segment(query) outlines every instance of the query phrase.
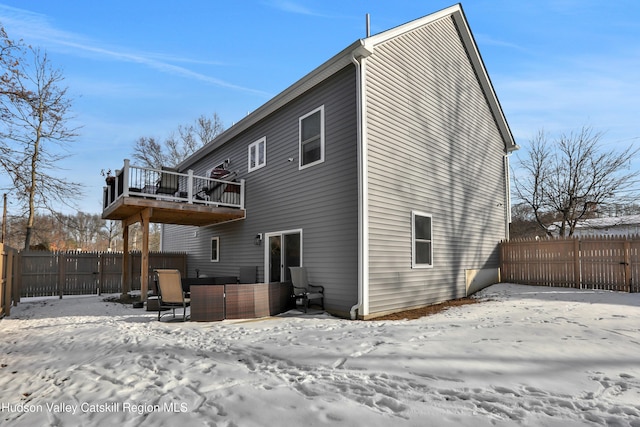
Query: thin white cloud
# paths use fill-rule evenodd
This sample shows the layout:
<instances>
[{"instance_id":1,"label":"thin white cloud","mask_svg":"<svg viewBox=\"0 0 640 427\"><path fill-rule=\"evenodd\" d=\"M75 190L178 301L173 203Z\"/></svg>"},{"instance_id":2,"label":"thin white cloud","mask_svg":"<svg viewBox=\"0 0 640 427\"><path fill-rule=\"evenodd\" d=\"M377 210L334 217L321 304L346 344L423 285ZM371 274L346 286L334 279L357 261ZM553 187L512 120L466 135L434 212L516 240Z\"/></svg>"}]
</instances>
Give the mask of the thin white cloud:
<instances>
[{"instance_id":1,"label":"thin white cloud","mask_svg":"<svg viewBox=\"0 0 640 427\"><path fill-rule=\"evenodd\" d=\"M530 138L541 128L557 131L565 131L577 128L586 123L593 125L596 129L605 131L618 139L639 137L635 119L639 106L638 101L638 89L632 84L604 76L597 78L588 74L575 73L560 76L548 74L545 78L530 76L523 76L501 80L498 84L499 95L507 117L517 138Z\"/></svg>"},{"instance_id":2,"label":"thin white cloud","mask_svg":"<svg viewBox=\"0 0 640 427\"><path fill-rule=\"evenodd\" d=\"M521 46L514 43L502 40L497 39L486 34L480 33L476 33L474 36L479 46L486 45L490 45L494 46L503 47L524 51L526 49Z\"/></svg>"},{"instance_id":3,"label":"thin white cloud","mask_svg":"<svg viewBox=\"0 0 640 427\"><path fill-rule=\"evenodd\" d=\"M153 55L149 55L137 53L122 52L85 44L62 40L58 40L59 44L65 46L99 55L105 58L110 58L118 61L136 63L145 65L151 68L162 72L180 76L191 79L196 80L222 87L256 94L266 96L270 96L266 92L252 89L230 83L220 79L190 70L187 68L171 64L171 63L154 59Z\"/></svg>"},{"instance_id":4,"label":"thin white cloud","mask_svg":"<svg viewBox=\"0 0 640 427\"><path fill-rule=\"evenodd\" d=\"M306 15L314 16L319 15L310 9L300 4L293 1L285 0L276 0L268 3L271 6L282 11L290 13Z\"/></svg>"},{"instance_id":5,"label":"thin white cloud","mask_svg":"<svg viewBox=\"0 0 640 427\"><path fill-rule=\"evenodd\" d=\"M327 18L341 18L337 16L330 16L309 8L306 6L296 1L288 0L268 0L263 3L275 9L288 13L309 16Z\"/></svg>"},{"instance_id":6,"label":"thin white cloud","mask_svg":"<svg viewBox=\"0 0 640 427\"><path fill-rule=\"evenodd\" d=\"M81 35L60 30L51 25L47 16L22 9L0 5L0 22L6 29L10 30L10 37L20 38L29 44L42 44L48 48L62 49L66 52L78 55L93 54L103 59L141 64L158 71L191 79L201 81L208 84L267 97L272 96L266 92L234 84L215 77L193 71L185 67L177 65L170 62L218 65L213 62L145 52L132 52L120 47L105 47Z\"/></svg>"},{"instance_id":7,"label":"thin white cloud","mask_svg":"<svg viewBox=\"0 0 640 427\"><path fill-rule=\"evenodd\" d=\"M637 124L637 112L640 108L640 87L637 83L638 70L640 66L640 50L632 46L619 46L602 52L583 53L559 57L547 56L545 60L523 62L516 68L510 68L509 74L493 72L492 79L508 120L517 139L529 139L541 128L553 131L568 131L588 124L604 132L613 140L629 140L640 136Z\"/></svg>"}]
</instances>

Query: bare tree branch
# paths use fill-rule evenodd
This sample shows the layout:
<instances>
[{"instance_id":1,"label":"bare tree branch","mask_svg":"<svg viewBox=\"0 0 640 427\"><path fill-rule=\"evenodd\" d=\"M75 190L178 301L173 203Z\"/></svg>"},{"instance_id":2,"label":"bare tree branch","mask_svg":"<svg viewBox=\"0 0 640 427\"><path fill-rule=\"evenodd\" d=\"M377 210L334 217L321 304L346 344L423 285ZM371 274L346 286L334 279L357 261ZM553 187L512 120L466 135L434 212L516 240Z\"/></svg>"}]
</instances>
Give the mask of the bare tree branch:
<instances>
[{"instance_id":1,"label":"bare tree branch","mask_svg":"<svg viewBox=\"0 0 640 427\"><path fill-rule=\"evenodd\" d=\"M162 166L174 166L195 152L200 148L210 142L224 130L221 119L216 112L210 117L202 115L191 124L178 126L177 131L168 136L163 144L152 137L140 137L135 143L132 156L137 164L144 167L159 168Z\"/></svg>"},{"instance_id":2,"label":"bare tree branch","mask_svg":"<svg viewBox=\"0 0 640 427\"><path fill-rule=\"evenodd\" d=\"M46 53L37 48L33 48L11 41L2 28L0 32L0 66L2 67L0 79L0 114L3 120L0 126L0 135L2 158L0 165L11 178L16 197L28 216L25 237L25 249L29 249L32 230L37 210L42 208L54 211L54 203L70 204L80 193L81 185L53 175L59 161L69 156L64 151L66 144L72 141L77 135L77 129L69 127L71 101L67 94L68 88L61 86L65 78L60 71L52 67Z\"/></svg>"},{"instance_id":3,"label":"bare tree branch","mask_svg":"<svg viewBox=\"0 0 640 427\"><path fill-rule=\"evenodd\" d=\"M629 188L632 179L637 175L633 172L625 173L624 170L629 161L638 153L638 149L629 147L619 152L604 150L601 145L602 133L593 131L590 127L584 126L578 131L563 135L552 141L543 131L539 132L531 142L528 158L520 161L522 174L514 174L515 190L519 199L531 208L537 223L547 234L551 235L550 226L554 223L558 223L559 234L572 236L578 222L592 215L601 207L616 200L616 194Z\"/></svg>"}]
</instances>

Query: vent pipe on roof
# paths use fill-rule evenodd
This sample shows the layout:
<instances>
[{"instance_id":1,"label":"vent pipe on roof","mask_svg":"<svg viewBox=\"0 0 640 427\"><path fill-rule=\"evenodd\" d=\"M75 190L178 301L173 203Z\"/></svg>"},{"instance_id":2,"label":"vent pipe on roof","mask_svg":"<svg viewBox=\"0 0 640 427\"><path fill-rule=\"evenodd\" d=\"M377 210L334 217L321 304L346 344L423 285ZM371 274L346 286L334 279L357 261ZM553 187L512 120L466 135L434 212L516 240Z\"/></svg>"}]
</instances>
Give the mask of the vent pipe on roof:
<instances>
[{"instance_id":1,"label":"vent pipe on roof","mask_svg":"<svg viewBox=\"0 0 640 427\"><path fill-rule=\"evenodd\" d=\"M370 37L370 14L367 13L366 16L366 36L367 38Z\"/></svg>"}]
</instances>

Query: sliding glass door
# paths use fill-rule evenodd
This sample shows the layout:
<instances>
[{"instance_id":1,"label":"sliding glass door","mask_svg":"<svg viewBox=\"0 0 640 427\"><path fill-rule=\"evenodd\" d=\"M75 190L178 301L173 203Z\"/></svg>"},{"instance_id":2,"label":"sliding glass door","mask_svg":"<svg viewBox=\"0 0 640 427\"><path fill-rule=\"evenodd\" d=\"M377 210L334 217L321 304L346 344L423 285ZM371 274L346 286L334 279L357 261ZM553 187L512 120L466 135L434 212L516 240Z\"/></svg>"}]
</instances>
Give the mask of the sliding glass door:
<instances>
[{"instance_id":1,"label":"sliding glass door","mask_svg":"<svg viewBox=\"0 0 640 427\"><path fill-rule=\"evenodd\" d=\"M283 282L290 281L290 274L289 267L297 266L301 266L302 258L302 230L294 230L285 232L267 233L265 237L267 242L265 249L265 270L268 271L268 282Z\"/></svg>"}]
</instances>

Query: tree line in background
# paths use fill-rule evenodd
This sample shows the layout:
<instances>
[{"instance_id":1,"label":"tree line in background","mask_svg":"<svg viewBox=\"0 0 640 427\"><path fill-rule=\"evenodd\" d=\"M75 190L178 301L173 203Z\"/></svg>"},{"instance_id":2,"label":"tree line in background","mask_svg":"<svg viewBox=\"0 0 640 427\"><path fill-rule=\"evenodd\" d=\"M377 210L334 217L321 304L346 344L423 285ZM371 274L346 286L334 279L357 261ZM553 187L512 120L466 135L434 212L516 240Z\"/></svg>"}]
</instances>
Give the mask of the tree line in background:
<instances>
[{"instance_id":1,"label":"tree line in background","mask_svg":"<svg viewBox=\"0 0 640 427\"><path fill-rule=\"evenodd\" d=\"M122 251L123 246L121 221L103 220L100 215L80 212L74 215L54 214L36 215L32 231L32 244L29 250L62 251ZM19 217L9 217L6 226L7 232L4 243L13 248L21 248L24 241L26 219ZM129 248L134 251L141 250L142 240L142 231L139 223L129 227ZM151 223L149 233L149 251L160 251L160 225Z\"/></svg>"},{"instance_id":2,"label":"tree line in background","mask_svg":"<svg viewBox=\"0 0 640 427\"><path fill-rule=\"evenodd\" d=\"M530 206L525 203L518 203L512 206L512 221L510 225L510 238L513 239L543 237L549 237L547 230L541 227ZM607 217L618 217L632 215L640 215L640 205L633 203L628 205L616 204L611 204L598 210L590 212L584 219ZM560 223L561 219L559 215L550 212L545 215L541 215L541 222L548 224Z\"/></svg>"}]
</instances>

